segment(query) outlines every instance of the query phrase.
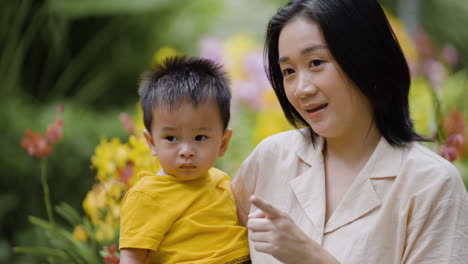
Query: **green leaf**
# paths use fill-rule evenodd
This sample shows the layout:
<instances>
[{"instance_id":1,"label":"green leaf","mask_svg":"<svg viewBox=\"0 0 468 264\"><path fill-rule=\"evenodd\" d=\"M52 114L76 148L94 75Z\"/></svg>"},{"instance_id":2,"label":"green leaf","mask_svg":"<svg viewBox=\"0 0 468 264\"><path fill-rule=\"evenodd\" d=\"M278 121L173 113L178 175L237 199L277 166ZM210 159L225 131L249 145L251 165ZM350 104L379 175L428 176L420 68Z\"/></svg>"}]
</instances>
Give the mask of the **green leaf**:
<instances>
[{"instance_id":1,"label":"green leaf","mask_svg":"<svg viewBox=\"0 0 468 264\"><path fill-rule=\"evenodd\" d=\"M466 98L468 98L468 71L463 70L449 76L444 83L443 88L441 92L441 99L444 108L443 111L446 112L450 110L455 107L460 110L464 110L463 112L468 115L468 107L466 104Z\"/></svg>"},{"instance_id":2,"label":"green leaf","mask_svg":"<svg viewBox=\"0 0 468 264\"><path fill-rule=\"evenodd\" d=\"M65 219L73 226L75 226L81 224L81 217L79 213L72 207L68 204L64 202L61 203L61 204L55 207L56 212Z\"/></svg>"},{"instance_id":3,"label":"green leaf","mask_svg":"<svg viewBox=\"0 0 468 264\"><path fill-rule=\"evenodd\" d=\"M68 260L67 254L63 252L63 250L56 249L45 247L13 247L13 252L21 254L28 254L55 258L64 261L64 260Z\"/></svg>"},{"instance_id":4,"label":"green leaf","mask_svg":"<svg viewBox=\"0 0 468 264\"><path fill-rule=\"evenodd\" d=\"M50 242L53 248L60 249L66 254L73 263L82 264L86 264L99 263L99 257L95 254L94 250L84 243L75 240L72 234L66 230L62 228L53 225L39 218L30 215L29 219L33 224L42 228L49 234L50 238Z\"/></svg>"},{"instance_id":5,"label":"green leaf","mask_svg":"<svg viewBox=\"0 0 468 264\"><path fill-rule=\"evenodd\" d=\"M71 18L80 18L92 16L101 16L129 14L138 14L147 12L158 9L162 9L172 4L172 1L168 0L135 0L131 1L125 0L82 0L78 1L74 0L49 0L49 6L51 12Z\"/></svg>"}]
</instances>

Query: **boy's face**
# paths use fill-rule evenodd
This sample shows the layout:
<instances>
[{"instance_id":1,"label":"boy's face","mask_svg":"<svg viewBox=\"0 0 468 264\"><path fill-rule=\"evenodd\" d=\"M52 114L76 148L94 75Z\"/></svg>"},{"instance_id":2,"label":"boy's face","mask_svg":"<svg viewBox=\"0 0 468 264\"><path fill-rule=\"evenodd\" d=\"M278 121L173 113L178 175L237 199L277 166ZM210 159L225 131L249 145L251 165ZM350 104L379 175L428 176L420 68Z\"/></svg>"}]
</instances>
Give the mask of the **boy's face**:
<instances>
[{"instance_id":1,"label":"boy's face","mask_svg":"<svg viewBox=\"0 0 468 264\"><path fill-rule=\"evenodd\" d=\"M185 180L195 179L206 173L214 164L218 156L223 156L227 148L232 132L230 129L224 132L218 107L211 99L206 102L199 105L195 108L190 102L185 101L170 111L163 108L156 108L153 112L153 122L150 133L146 129L144 132L145 137L153 155L157 155L162 166L166 173Z\"/></svg>"}]
</instances>

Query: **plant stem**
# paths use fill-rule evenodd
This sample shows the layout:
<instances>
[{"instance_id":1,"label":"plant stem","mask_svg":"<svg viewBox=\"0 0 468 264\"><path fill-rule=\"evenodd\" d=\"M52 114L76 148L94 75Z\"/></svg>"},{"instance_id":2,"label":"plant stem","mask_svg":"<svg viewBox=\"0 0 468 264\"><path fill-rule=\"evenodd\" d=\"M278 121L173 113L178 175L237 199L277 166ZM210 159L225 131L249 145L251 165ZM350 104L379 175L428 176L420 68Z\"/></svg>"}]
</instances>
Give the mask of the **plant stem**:
<instances>
[{"instance_id":1,"label":"plant stem","mask_svg":"<svg viewBox=\"0 0 468 264\"><path fill-rule=\"evenodd\" d=\"M447 138L447 136L443 127L443 117L440 100L438 95L434 88L433 87L429 87L430 93L431 91L432 102L435 107L436 122L437 130L436 139L441 145Z\"/></svg>"},{"instance_id":2,"label":"plant stem","mask_svg":"<svg viewBox=\"0 0 468 264\"><path fill-rule=\"evenodd\" d=\"M46 161L45 159L41 159L41 181L44 193L44 200L48 217L48 219L51 225L55 226L55 222L54 217L52 212L52 208L50 199L49 188L47 181Z\"/></svg>"}]
</instances>

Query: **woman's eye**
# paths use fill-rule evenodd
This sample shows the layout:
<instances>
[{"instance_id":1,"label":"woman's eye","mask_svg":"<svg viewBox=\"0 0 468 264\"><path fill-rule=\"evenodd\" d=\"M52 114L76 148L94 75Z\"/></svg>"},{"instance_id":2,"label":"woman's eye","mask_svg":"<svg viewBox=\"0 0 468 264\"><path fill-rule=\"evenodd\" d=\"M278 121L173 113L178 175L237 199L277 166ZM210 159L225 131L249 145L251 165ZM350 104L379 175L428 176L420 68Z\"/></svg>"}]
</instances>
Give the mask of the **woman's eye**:
<instances>
[{"instance_id":1,"label":"woman's eye","mask_svg":"<svg viewBox=\"0 0 468 264\"><path fill-rule=\"evenodd\" d=\"M197 135L195 138L196 141L203 141L207 139L207 136L203 135Z\"/></svg>"},{"instance_id":2,"label":"woman's eye","mask_svg":"<svg viewBox=\"0 0 468 264\"><path fill-rule=\"evenodd\" d=\"M324 61L319 59L313 59L310 63L310 67L317 67L323 64Z\"/></svg>"},{"instance_id":3,"label":"woman's eye","mask_svg":"<svg viewBox=\"0 0 468 264\"><path fill-rule=\"evenodd\" d=\"M294 73L294 70L290 68L286 68L282 70L282 74L283 76L287 76Z\"/></svg>"},{"instance_id":4,"label":"woman's eye","mask_svg":"<svg viewBox=\"0 0 468 264\"><path fill-rule=\"evenodd\" d=\"M165 139L170 142L178 141L176 140L178 139L174 136L166 136Z\"/></svg>"}]
</instances>

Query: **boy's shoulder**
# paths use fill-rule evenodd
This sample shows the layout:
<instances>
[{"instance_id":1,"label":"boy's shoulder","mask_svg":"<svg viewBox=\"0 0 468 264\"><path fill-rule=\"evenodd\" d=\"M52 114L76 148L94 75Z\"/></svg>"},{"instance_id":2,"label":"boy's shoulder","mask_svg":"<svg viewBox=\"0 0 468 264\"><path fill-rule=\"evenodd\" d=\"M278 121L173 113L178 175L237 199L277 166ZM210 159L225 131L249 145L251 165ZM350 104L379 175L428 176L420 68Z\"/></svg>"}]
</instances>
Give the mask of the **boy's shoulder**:
<instances>
[{"instance_id":1,"label":"boy's shoulder","mask_svg":"<svg viewBox=\"0 0 468 264\"><path fill-rule=\"evenodd\" d=\"M231 188L230 187L231 179L226 172L223 171L219 169L212 167L209 171L209 175L216 186L219 187L227 189Z\"/></svg>"},{"instance_id":2,"label":"boy's shoulder","mask_svg":"<svg viewBox=\"0 0 468 264\"><path fill-rule=\"evenodd\" d=\"M170 191L170 186L174 184L174 183L166 180L162 177L160 177L154 173L148 171L142 170L137 175L138 179L134 185L126 192L125 197L137 194L149 197L152 199L159 200L163 196L166 191Z\"/></svg>"}]
</instances>

